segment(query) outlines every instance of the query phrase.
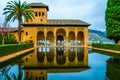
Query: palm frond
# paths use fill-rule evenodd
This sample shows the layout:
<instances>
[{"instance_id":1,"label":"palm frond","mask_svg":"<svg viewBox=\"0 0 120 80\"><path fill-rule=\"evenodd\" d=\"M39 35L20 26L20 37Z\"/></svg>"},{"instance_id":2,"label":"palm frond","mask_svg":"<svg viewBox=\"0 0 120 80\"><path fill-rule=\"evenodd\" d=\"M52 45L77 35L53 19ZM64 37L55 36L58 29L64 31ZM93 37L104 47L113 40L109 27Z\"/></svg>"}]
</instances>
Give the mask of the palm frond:
<instances>
[{"instance_id":1,"label":"palm frond","mask_svg":"<svg viewBox=\"0 0 120 80\"><path fill-rule=\"evenodd\" d=\"M17 18L15 14L14 13L13 11L12 13L8 14L6 18L5 17L6 22L11 21L13 21L13 23L16 18Z\"/></svg>"}]
</instances>

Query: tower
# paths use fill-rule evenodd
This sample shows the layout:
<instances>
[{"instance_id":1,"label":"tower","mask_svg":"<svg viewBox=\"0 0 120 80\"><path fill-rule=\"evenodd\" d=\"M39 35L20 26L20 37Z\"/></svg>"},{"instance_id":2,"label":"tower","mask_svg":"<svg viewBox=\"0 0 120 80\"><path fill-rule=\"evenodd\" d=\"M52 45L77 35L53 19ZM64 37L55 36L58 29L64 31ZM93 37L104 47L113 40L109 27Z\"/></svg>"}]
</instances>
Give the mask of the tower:
<instances>
[{"instance_id":1,"label":"tower","mask_svg":"<svg viewBox=\"0 0 120 80\"><path fill-rule=\"evenodd\" d=\"M46 24L47 22L47 11L49 11L49 10L48 6L42 3L30 3L29 5L31 6L34 12L34 17L32 21L32 22L25 20L24 23L27 24Z\"/></svg>"}]
</instances>

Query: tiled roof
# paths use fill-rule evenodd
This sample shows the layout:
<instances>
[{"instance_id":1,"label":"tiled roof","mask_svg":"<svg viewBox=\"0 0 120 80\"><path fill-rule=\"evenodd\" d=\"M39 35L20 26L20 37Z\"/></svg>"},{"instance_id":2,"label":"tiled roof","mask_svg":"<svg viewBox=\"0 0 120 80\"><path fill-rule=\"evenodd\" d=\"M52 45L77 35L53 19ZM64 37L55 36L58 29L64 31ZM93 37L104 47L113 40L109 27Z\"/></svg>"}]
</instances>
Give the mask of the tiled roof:
<instances>
[{"instance_id":1,"label":"tiled roof","mask_svg":"<svg viewBox=\"0 0 120 80\"><path fill-rule=\"evenodd\" d=\"M27 22L27 24L23 24L23 26L88 26L92 25L88 23L80 20L76 20L68 19L48 19L46 24L39 24L41 23L33 24L30 23L29 25Z\"/></svg>"},{"instance_id":2,"label":"tiled roof","mask_svg":"<svg viewBox=\"0 0 120 80\"><path fill-rule=\"evenodd\" d=\"M49 19L47 24L50 25L85 25L89 26L90 24L86 22L79 20L66 19Z\"/></svg>"},{"instance_id":3,"label":"tiled roof","mask_svg":"<svg viewBox=\"0 0 120 80\"><path fill-rule=\"evenodd\" d=\"M88 23L80 20L75 20L61 19L51 19L47 20L47 23L45 24L38 24L40 23L34 24L30 24L32 23L28 24L28 23L22 25L25 26L32 26L30 27L35 26L86 26L87 27L91 25L91 24Z\"/></svg>"},{"instance_id":4,"label":"tiled roof","mask_svg":"<svg viewBox=\"0 0 120 80\"><path fill-rule=\"evenodd\" d=\"M49 11L48 5L46 5L42 3L29 3L31 4L27 4L34 8L47 8L47 11Z\"/></svg>"}]
</instances>

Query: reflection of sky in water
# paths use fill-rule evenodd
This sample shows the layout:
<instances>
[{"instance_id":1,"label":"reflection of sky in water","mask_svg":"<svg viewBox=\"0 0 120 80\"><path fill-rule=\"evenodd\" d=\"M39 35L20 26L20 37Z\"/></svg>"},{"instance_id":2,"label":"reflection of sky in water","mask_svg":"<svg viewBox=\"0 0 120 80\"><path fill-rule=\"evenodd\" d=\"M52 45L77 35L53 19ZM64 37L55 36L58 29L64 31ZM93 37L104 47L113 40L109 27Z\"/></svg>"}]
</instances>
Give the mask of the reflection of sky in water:
<instances>
[{"instance_id":1,"label":"reflection of sky in water","mask_svg":"<svg viewBox=\"0 0 120 80\"><path fill-rule=\"evenodd\" d=\"M109 58L109 56L107 56L95 53L91 53L93 54L89 54L89 57L88 62L89 60L88 65L92 68L81 72L77 72L65 73L48 73L48 80L106 80L106 60L110 59Z\"/></svg>"}]
</instances>

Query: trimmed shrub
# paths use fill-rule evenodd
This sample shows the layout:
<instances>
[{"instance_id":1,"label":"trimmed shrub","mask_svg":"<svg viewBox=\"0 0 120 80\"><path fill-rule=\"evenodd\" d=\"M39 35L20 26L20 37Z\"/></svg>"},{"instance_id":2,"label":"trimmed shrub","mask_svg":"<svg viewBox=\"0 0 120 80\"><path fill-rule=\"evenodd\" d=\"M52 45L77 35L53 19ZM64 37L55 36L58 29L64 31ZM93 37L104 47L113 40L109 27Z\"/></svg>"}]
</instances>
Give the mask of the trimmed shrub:
<instances>
[{"instance_id":1,"label":"trimmed shrub","mask_svg":"<svg viewBox=\"0 0 120 80\"><path fill-rule=\"evenodd\" d=\"M120 45L118 44L100 44L94 43L93 45L92 43L92 47L105 49L115 50L120 51Z\"/></svg>"},{"instance_id":2,"label":"trimmed shrub","mask_svg":"<svg viewBox=\"0 0 120 80\"><path fill-rule=\"evenodd\" d=\"M0 56L3 56L13 53L23 50L33 47L33 44L31 43L27 43L25 44L13 44L1 45L0 48Z\"/></svg>"}]
</instances>

